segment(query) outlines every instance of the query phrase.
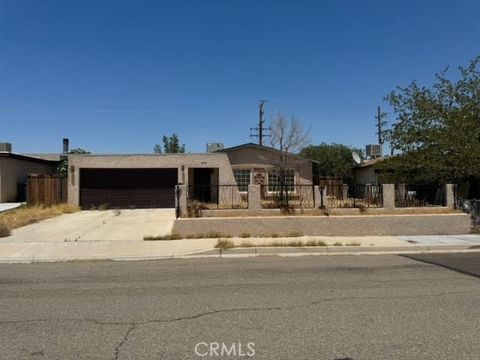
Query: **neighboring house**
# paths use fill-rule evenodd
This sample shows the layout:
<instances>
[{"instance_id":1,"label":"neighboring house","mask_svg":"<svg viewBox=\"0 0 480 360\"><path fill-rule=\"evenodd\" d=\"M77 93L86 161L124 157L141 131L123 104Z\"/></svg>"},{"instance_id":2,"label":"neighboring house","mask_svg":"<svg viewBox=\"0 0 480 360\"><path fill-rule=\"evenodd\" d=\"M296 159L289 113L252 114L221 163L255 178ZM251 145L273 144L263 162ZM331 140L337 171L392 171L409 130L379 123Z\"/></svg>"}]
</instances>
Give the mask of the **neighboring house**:
<instances>
[{"instance_id":1,"label":"neighboring house","mask_svg":"<svg viewBox=\"0 0 480 360\"><path fill-rule=\"evenodd\" d=\"M377 157L377 158L366 160L364 162L353 169L354 177L354 182L357 184L379 184L379 172L374 165L384 160L386 157Z\"/></svg>"},{"instance_id":2,"label":"neighboring house","mask_svg":"<svg viewBox=\"0 0 480 360\"><path fill-rule=\"evenodd\" d=\"M175 206L175 185L184 184L188 186L189 195L206 202L215 202L217 194L215 188L219 185L236 185L235 189L240 192L247 191L249 184L264 184L274 188L278 183L278 179L271 170L279 151L271 148L250 143L211 153L195 154L140 154L118 155L69 154L68 185L68 199L69 203L87 208L104 204L113 207L157 207L169 208ZM289 158L290 168L287 175L287 185L300 184L312 184L314 161L291 154Z\"/></svg>"},{"instance_id":3,"label":"neighboring house","mask_svg":"<svg viewBox=\"0 0 480 360\"><path fill-rule=\"evenodd\" d=\"M0 202L8 202L25 201L25 190L28 174L53 174L59 162L54 160L47 160L37 157L13 153L11 144L7 143L0 143Z\"/></svg>"}]
</instances>

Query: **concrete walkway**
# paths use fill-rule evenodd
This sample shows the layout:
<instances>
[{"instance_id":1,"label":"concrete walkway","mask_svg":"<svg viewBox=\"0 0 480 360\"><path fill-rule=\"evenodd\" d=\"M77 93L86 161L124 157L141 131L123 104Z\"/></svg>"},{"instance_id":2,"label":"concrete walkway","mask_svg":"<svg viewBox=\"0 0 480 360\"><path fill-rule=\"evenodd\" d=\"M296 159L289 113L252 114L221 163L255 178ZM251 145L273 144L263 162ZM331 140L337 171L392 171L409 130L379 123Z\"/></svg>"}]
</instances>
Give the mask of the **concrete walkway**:
<instances>
[{"instance_id":1,"label":"concrete walkway","mask_svg":"<svg viewBox=\"0 0 480 360\"><path fill-rule=\"evenodd\" d=\"M15 203L0 203L0 212L11 210L19 207L25 203L17 202Z\"/></svg>"},{"instance_id":2,"label":"concrete walkway","mask_svg":"<svg viewBox=\"0 0 480 360\"><path fill-rule=\"evenodd\" d=\"M393 237L314 237L289 238L288 241L324 240L330 246L310 247L273 247L239 248L224 250L214 249L217 239L200 239L165 241L113 240L43 241L12 241L12 237L0 239L0 262L6 263L44 261L89 260L133 260L205 257L230 257L279 256L331 255L402 254L448 252L480 251L475 245L480 244L480 235L468 235L469 243L464 238L460 244L456 237L450 237L450 243L445 239L445 244L428 245L410 242ZM277 238L273 239L248 239L234 238L230 240L238 244L247 241L263 242L280 241L284 242L286 239ZM331 246L336 242L341 242L344 246ZM353 242L361 244L359 246L348 246ZM408 237L411 242L417 237Z\"/></svg>"}]
</instances>

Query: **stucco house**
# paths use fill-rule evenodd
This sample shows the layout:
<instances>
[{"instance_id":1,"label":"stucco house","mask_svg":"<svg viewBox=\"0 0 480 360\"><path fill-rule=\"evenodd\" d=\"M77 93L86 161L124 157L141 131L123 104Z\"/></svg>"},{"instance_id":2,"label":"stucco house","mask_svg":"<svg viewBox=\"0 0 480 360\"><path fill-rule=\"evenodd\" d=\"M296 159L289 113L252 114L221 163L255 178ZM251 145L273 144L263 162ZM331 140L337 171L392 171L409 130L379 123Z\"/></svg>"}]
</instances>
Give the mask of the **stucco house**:
<instances>
[{"instance_id":1,"label":"stucco house","mask_svg":"<svg viewBox=\"0 0 480 360\"><path fill-rule=\"evenodd\" d=\"M168 208L175 206L175 184L185 184L190 189L191 195L202 201L218 201L213 190L217 185L234 185L239 193L247 191L249 184L262 184L274 188L278 183L278 179L272 169L279 152L275 149L251 143L240 145L215 152L196 154L135 154L119 155L75 154L69 155L68 184L68 203L86 208L104 204L111 207ZM314 161L290 154L288 158L289 167L286 178L287 184L313 184Z\"/></svg>"},{"instance_id":2,"label":"stucco house","mask_svg":"<svg viewBox=\"0 0 480 360\"><path fill-rule=\"evenodd\" d=\"M25 201L25 187L27 180L28 174L53 174L58 164L58 160L49 160L34 156L19 154L12 152L12 145L9 143L0 143L0 202L8 202Z\"/></svg>"}]
</instances>

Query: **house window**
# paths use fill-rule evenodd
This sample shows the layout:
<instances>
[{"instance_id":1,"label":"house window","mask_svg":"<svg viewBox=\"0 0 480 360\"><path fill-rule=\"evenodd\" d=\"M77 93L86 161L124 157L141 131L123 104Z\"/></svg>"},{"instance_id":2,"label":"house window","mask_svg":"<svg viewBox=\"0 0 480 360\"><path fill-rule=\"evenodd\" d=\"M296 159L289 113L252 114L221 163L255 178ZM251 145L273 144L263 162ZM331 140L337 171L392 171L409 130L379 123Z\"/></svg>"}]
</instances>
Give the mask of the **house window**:
<instances>
[{"instance_id":1,"label":"house window","mask_svg":"<svg viewBox=\"0 0 480 360\"><path fill-rule=\"evenodd\" d=\"M268 172L268 191L271 192L280 191L281 187L280 176L272 172ZM293 169L287 169L285 173L285 186L287 191L292 192L295 190L294 186L295 182L295 178L294 171Z\"/></svg>"},{"instance_id":2,"label":"house window","mask_svg":"<svg viewBox=\"0 0 480 360\"><path fill-rule=\"evenodd\" d=\"M248 191L248 185L250 185L250 170L234 170L234 175L239 191L245 192Z\"/></svg>"}]
</instances>

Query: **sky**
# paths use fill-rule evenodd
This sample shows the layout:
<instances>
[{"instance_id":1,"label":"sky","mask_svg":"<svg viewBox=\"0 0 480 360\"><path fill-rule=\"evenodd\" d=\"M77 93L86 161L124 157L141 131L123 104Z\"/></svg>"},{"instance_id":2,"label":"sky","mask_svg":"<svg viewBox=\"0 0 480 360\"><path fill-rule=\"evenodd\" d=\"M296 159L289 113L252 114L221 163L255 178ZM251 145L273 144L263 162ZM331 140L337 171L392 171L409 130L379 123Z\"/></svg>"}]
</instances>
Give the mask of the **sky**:
<instances>
[{"instance_id":1,"label":"sky","mask_svg":"<svg viewBox=\"0 0 480 360\"><path fill-rule=\"evenodd\" d=\"M61 152L62 138L69 137L71 147L80 147L96 153L151 153L164 134L177 133L188 152L204 152L206 142L223 142L228 147L251 141L249 128L258 122L258 101L266 98L266 120L270 121L277 112L298 117L310 131L311 144L336 142L358 147L376 142L375 115L378 104L386 110L390 123L396 118L382 98L389 92L414 80L427 85L432 83L434 74L450 64L454 69L480 54L480 2L476 0L404 0L400 1L346 0L299 1L269 0L150 0L81 0L0 0L0 141L12 142L15 152L36 153Z\"/></svg>"}]
</instances>

